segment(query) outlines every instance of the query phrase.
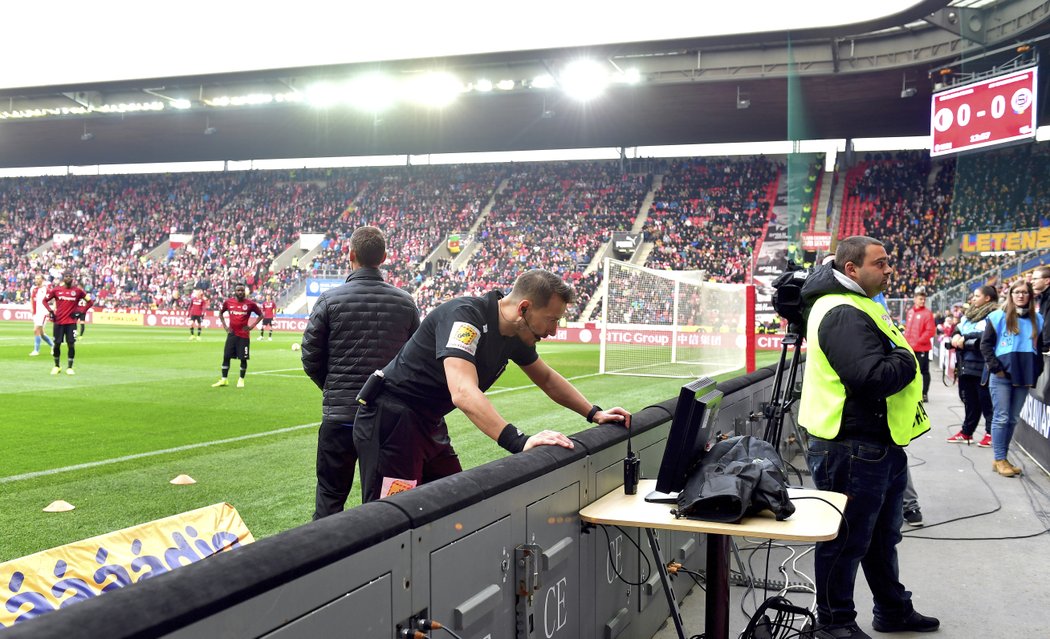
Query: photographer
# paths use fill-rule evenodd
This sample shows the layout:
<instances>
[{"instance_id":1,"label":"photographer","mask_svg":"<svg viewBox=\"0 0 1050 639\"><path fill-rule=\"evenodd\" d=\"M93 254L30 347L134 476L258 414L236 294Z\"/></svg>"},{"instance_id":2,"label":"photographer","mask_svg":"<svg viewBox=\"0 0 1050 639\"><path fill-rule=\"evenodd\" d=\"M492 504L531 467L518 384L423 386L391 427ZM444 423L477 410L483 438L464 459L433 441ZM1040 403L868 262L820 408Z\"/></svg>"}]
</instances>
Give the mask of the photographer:
<instances>
[{"instance_id":1,"label":"photographer","mask_svg":"<svg viewBox=\"0 0 1050 639\"><path fill-rule=\"evenodd\" d=\"M914 611L909 593L900 582L896 548L903 519L902 501L907 482L907 457L902 447L929 429L929 421L921 406L922 380L917 373L917 359L902 334L892 323L884 307L871 299L884 290L893 271L883 244L871 237L853 236L840 242L833 262L817 268L806 280L801 292L805 313L808 353L798 421L811 434L807 459L817 489L846 493L849 498L838 538L816 544L817 625L811 636L822 639L868 638L857 625L853 594L857 569L862 565L875 602L873 628L879 632L932 631L939 627L939 621Z\"/></svg>"}]
</instances>

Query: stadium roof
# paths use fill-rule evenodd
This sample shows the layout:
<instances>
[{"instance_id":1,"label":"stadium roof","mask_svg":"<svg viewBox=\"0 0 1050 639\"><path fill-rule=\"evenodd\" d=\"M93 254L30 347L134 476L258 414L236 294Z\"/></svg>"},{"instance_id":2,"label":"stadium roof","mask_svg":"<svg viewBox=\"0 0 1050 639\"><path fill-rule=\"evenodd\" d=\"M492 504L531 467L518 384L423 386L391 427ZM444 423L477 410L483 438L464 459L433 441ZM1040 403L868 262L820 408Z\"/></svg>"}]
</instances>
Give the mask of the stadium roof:
<instances>
[{"instance_id":1,"label":"stadium roof","mask_svg":"<svg viewBox=\"0 0 1050 639\"><path fill-rule=\"evenodd\" d=\"M68 68L57 66L58 76L38 75L46 86L29 86L9 72L0 75L0 167L442 153L928 134L929 98L935 84L945 80L938 69L951 65L954 74L998 64L1015 55L1014 45L1037 40L1047 31L1046 2L1040 0L899 0L869 4L880 9L851 17L834 14L833 6L859 3L826 3L808 28L799 27L802 11L773 14L774 8L796 4L752 0L750 11L769 10L776 23L792 31L755 31L764 28L761 20L728 16L752 27L728 35L713 14L703 18L696 10L652 2L596 33L574 23L575 31L551 29L552 40L516 39L518 33L542 32L537 16L553 25L558 17L584 19L566 8L544 12L542 2L514 21L492 22L478 45L489 53L458 45L471 39L449 25L434 24L433 46L451 43L447 56L391 59L414 49L346 47L339 64L252 69L250 63L226 72L143 78L106 64L73 64L84 48L84 57L97 47L72 47ZM403 104L375 112L339 104L314 106L319 87L328 86L329 100L384 97L386 85L346 85L362 75L381 72L389 84L421 81L437 70L459 78L454 103L441 109ZM596 61L611 84L600 98L586 102L571 99L566 90L569 65L582 56ZM345 41L393 40L403 32L306 12L315 23L330 17L346 33ZM228 44L208 37L215 29L201 29L195 48L208 54L203 59L225 64L236 57ZM179 58L187 47L143 30L174 56L158 56L157 64L145 68L169 70L159 58ZM273 34L247 28L264 46L281 49ZM210 13L232 34L235 26L223 22L220 10L204 11L196 19L208 24ZM93 73L96 80L57 80L63 71ZM650 39L628 41L616 28L636 22L633 32ZM603 15L612 11L606 4L577 3ZM645 29L645 23L669 24L672 28L658 32ZM427 24L428 14L416 12L413 24ZM120 60L136 60L137 50L132 46ZM571 34L587 46L564 46ZM282 58L299 64L303 59L289 54ZM481 13L482 2L466 3ZM114 44L104 33L98 42Z\"/></svg>"}]
</instances>

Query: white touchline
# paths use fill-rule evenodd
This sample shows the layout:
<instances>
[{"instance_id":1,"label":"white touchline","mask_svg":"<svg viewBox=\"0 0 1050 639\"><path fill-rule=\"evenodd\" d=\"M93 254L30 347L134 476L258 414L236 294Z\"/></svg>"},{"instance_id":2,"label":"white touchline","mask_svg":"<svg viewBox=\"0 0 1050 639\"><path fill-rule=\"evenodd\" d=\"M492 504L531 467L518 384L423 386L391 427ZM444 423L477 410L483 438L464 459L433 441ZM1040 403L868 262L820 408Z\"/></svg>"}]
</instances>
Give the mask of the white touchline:
<instances>
[{"instance_id":1,"label":"white touchline","mask_svg":"<svg viewBox=\"0 0 1050 639\"><path fill-rule=\"evenodd\" d=\"M132 460L235 442L284 433L317 426L321 423L315 422L266 432L245 435L237 437L186 445L178 447L129 455L121 457L80 464L59 468L38 471L5 477L0 477L0 484L46 476L72 471L108 465ZM488 395L494 395L514 391L536 388L534 384L516 387L504 388L486 393ZM593 373L567 378L569 381L599 376L599 373ZM277 371L259 371L254 374L272 373ZM277 369L281 370L300 370L298 369Z\"/></svg>"},{"instance_id":2,"label":"white touchline","mask_svg":"<svg viewBox=\"0 0 1050 639\"><path fill-rule=\"evenodd\" d=\"M537 388L534 384L524 386L501 388L497 390L491 390L484 393L487 395L494 395L514 391ZM566 378L567 381L570 381L587 378L594 377L601 375L600 373L593 373Z\"/></svg>"},{"instance_id":3,"label":"white touchline","mask_svg":"<svg viewBox=\"0 0 1050 639\"><path fill-rule=\"evenodd\" d=\"M219 445L285 433L318 426L321 422L315 422L300 425L224 439L187 445L166 449L134 454L110 459L91 462L64 467L32 472L0 478L0 484L46 476L77 470L98 467L138 459Z\"/></svg>"}]
</instances>

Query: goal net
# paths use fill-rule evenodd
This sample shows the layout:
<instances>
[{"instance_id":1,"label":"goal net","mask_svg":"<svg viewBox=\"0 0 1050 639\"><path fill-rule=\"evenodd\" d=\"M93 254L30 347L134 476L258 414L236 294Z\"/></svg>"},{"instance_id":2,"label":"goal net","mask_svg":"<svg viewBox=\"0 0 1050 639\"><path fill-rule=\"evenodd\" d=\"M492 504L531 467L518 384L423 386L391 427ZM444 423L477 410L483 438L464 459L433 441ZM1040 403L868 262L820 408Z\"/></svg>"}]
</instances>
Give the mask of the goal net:
<instances>
[{"instance_id":1,"label":"goal net","mask_svg":"<svg viewBox=\"0 0 1050 639\"><path fill-rule=\"evenodd\" d=\"M600 344L600 373L646 376L693 378L754 369L754 290L752 286L704 281L702 271L672 271L656 270L607 258L605 265Z\"/></svg>"}]
</instances>

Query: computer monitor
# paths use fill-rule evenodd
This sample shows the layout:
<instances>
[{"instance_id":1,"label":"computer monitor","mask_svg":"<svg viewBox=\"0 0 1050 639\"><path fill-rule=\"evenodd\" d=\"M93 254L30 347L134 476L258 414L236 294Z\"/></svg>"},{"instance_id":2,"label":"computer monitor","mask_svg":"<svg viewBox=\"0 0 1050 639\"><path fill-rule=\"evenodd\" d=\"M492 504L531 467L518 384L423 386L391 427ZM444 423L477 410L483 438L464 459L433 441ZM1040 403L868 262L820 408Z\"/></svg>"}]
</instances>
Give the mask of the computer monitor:
<instances>
[{"instance_id":1,"label":"computer monitor","mask_svg":"<svg viewBox=\"0 0 1050 639\"><path fill-rule=\"evenodd\" d=\"M683 489L691 469L699 463L711 439L723 392L717 390L714 380L704 377L684 385L680 392L659 471L655 490L645 497L646 501L662 503L675 503L678 493Z\"/></svg>"}]
</instances>

